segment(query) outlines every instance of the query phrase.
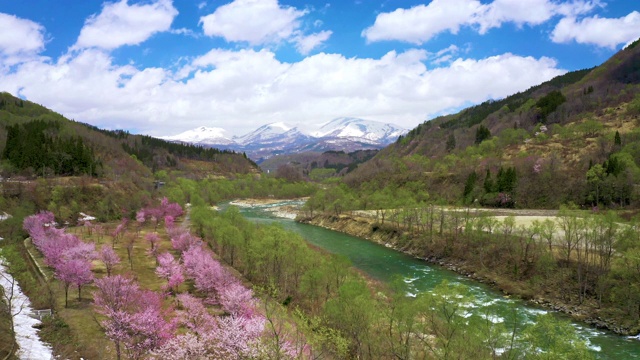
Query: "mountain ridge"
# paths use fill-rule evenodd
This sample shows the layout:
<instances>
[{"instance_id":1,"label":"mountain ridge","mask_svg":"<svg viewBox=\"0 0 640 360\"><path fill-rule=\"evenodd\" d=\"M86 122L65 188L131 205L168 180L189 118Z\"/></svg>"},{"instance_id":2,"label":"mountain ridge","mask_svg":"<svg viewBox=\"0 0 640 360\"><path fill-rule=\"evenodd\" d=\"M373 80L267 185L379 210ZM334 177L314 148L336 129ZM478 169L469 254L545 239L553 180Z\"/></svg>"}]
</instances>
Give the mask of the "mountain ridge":
<instances>
[{"instance_id":1,"label":"mountain ridge","mask_svg":"<svg viewBox=\"0 0 640 360\"><path fill-rule=\"evenodd\" d=\"M399 136L406 134L408 130L392 124L350 117L340 117L313 127L276 122L263 125L253 131L243 135L230 137L222 136L226 131L220 128L203 126L176 135L160 137L166 140L231 150L246 153L248 157L259 163L276 155L298 153L308 151L322 152L327 151L343 151L350 152L358 150L368 150L381 149L397 140Z\"/></svg>"}]
</instances>

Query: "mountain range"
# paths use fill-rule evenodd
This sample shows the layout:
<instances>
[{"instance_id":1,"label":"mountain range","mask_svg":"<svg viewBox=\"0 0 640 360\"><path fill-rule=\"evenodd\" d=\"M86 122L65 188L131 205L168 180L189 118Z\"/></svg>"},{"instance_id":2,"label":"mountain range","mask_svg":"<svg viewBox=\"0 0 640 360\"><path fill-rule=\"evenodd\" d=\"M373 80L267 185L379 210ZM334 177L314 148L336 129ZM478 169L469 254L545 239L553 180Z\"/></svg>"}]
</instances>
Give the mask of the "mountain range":
<instances>
[{"instance_id":1,"label":"mountain range","mask_svg":"<svg viewBox=\"0 0 640 360\"><path fill-rule=\"evenodd\" d=\"M166 140L231 150L246 153L248 157L259 163L276 155L306 152L343 151L348 152L359 150L380 149L394 142L401 136L406 134L407 130L392 124L384 123L356 118L343 117L335 119L316 127L292 125L281 122L266 124L245 135L229 137L225 129L202 126L176 135L161 137Z\"/></svg>"}]
</instances>

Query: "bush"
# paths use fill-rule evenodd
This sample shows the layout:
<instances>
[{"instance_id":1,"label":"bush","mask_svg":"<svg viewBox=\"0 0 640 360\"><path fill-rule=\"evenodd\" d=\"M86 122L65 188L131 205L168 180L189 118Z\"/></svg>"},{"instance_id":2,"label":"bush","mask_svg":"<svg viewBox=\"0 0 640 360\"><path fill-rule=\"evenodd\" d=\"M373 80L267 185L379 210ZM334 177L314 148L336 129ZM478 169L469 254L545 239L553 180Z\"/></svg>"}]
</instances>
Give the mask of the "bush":
<instances>
[{"instance_id":1,"label":"bush","mask_svg":"<svg viewBox=\"0 0 640 360\"><path fill-rule=\"evenodd\" d=\"M639 94L628 104L626 112L627 112L627 115L636 116L640 115L640 94Z\"/></svg>"}]
</instances>

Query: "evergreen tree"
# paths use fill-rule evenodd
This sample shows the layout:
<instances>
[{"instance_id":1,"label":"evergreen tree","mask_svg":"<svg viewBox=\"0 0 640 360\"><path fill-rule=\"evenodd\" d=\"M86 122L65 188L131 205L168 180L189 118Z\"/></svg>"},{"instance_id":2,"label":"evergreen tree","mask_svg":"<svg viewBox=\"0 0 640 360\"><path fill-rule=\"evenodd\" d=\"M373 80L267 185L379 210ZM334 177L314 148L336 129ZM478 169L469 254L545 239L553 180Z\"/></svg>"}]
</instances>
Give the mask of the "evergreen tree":
<instances>
[{"instance_id":1,"label":"evergreen tree","mask_svg":"<svg viewBox=\"0 0 640 360\"><path fill-rule=\"evenodd\" d=\"M483 141L491 137L491 134L489 129L483 125L480 125L476 131L475 142L475 144L479 144Z\"/></svg>"},{"instance_id":2,"label":"evergreen tree","mask_svg":"<svg viewBox=\"0 0 640 360\"><path fill-rule=\"evenodd\" d=\"M490 169L487 169L486 174L483 185L483 190L484 188L485 193L490 193L494 192L494 183L491 177L491 174Z\"/></svg>"},{"instance_id":3,"label":"evergreen tree","mask_svg":"<svg viewBox=\"0 0 640 360\"><path fill-rule=\"evenodd\" d=\"M475 171L471 173L470 173L466 180L464 189L463 194L463 198L466 199L468 195L470 195L472 192L475 186L478 177Z\"/></svg>"},{"instance_id":4,"label":"evergreen tree","mask_svg":"<svg viewBox=\"0 0 640 360\"><path fill-rule=\"evenodd\" d=\"M453 133L451 133L446 143L446 151L449 152L450 152L455 149L456 145L456 141L455 137Z\"/></svg>"}]
</instances>

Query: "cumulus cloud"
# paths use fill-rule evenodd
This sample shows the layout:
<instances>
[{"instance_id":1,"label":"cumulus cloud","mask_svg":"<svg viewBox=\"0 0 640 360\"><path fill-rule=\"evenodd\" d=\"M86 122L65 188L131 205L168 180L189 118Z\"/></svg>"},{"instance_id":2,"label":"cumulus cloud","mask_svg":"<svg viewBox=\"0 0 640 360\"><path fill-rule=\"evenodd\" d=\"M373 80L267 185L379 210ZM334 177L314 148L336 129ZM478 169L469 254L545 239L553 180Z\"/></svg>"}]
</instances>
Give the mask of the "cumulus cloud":
<instances>
[{"instance_id":1,"label":"cumulus cloud","mask_svg":"<svg viewBox=\"0 0 640 360\"><path fill-rule=\"evenodd\" d=\"M446 31L456 34L462 25L472 24L476 15L482 8L482 4L476 0L434 0L427 5L418 5L408 9L399 8L392 12L382 13L377 16L374 25L364 30L361 34L370 42L385 40L399 40L421 45L441 32Z\"/></svg>"},{"instance_id":2,"label":"cumulus cloud","mask_svg":"<svg viewBox=\"0 0 640 360\"><path fill-rule=\"evenodd\" d=\"M45 43L44 33L45 31L44 27L37 23L30 20L19 18L15 16L3 13L0 13L0 59L3 64L11 66L34 57L44 49Z\"/></svg>"},{"instance_id":3,"label":"cumulus cloud","mask_svg":"<svg viewBox=\"0 0 640 360\"><path fill-rule=\"evenodd\" d=\"M552 41L558 43L568 43L574 41L581 44L591 44L612 49L621 44L627 44L639 38L640 36L640 12L634 11L624 17L616 18L601 18L597 16L586 18L579 20L573 17L567 17L562 19L556 26L551 35Z\"/></svg>"},{"instance_id":4,"label":"cumulus cloud","mask_svg":"<svg viewBox=\"0 0 640 360\"><path fill-rule=\"evenodd\" d=\"M577 0L567 3L560 3L550 0L495 0L485 5L478 0L434 0L427 5L418 5L408 9L399 8L391 12L382 13L377 16L373 25L362 32L362 36L369 42L389 40L396 40L419 44L425 43L440 33L447 31L456 35L461 27L470 27L476 29L480 34L484 34L490 29L499 27L506 23L513 23L518 26L529 25L539 25L558 15L573 16L590 12L600 4L599 0Z\"/></svg>"},{"instance_id":5,"label":"cumulus cloud","mask_svg":"<svg viewBox=\"0 0 640 360\"><path fill-rule=\"evenodd\" d=\"M327 40L331 36L331 31L323 31L309 35L304 35L301 30L301 18L309 12L305 10L299 10L293 7L281 6L277 0L236 0L228 4L219 7L211 14L201 17L200 21L205 35L213 37L221 37L230 42L246 42L252 45L263 45L278 44L285 41L294 43L296 47L302 54L306 54Z\"/></svg>"},{"instance_id":6,"label":"cumulus cloud","mask_svg":"<svg viewBox=\"0 0 640 360\"><path fill-rule=\"evenodd\" d=\"M125 45L136 45L142 43L156 33L169 30L172 22L178 12L174 7L171 0L160 0L144 5L135 4L130 6L127 0L122 0L114 3L106 3L103 7L101 13L90 17L86 20L78 39L73 48L78 49L95 47L110 50Z\"/></svg>"},{"instance_id":7,"label":"cumulus cloud","mask_svg":"<svg viewBox=\"0 0 640 360\"><path fill-rule=\"evenodd\" d=\"M434 55L422 50L414 49L399 53L392 51L379 58L348 58L338 54L319 53L292 63L280 61L272 51L247 49L236 50L214 49L190 61L185 67L188 74L182 81L175 80L175 74L163 68L140 68L118 65L100 49L85 49L72 53L53 62L31 62L20 65L9 73L0 74L0 88L52 108L70 118L107 128L126 128L153 135L168 135L204 125L224 128L237 135L255 129L256 125L274 121L321 123L340 116L352 116L391 122L410 128L437 114L469 104L506 96L563 73L553 59L516 56L510 53L483 59L457 58L446 66L430 69L424 64ZM456 49L449 48L441 55L452 54Z\"/></svg>"}]
</instances>

